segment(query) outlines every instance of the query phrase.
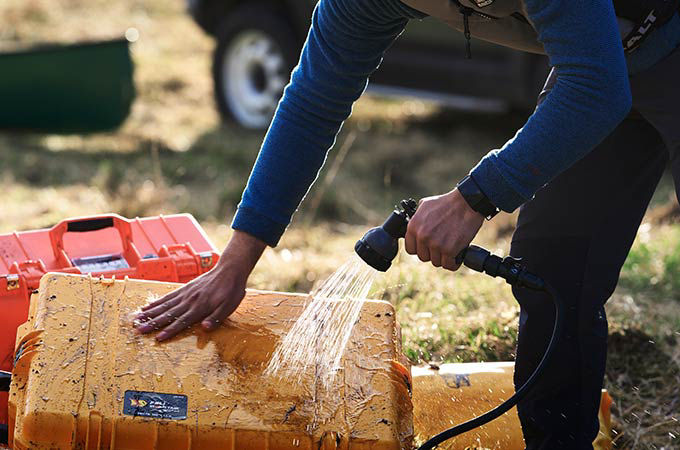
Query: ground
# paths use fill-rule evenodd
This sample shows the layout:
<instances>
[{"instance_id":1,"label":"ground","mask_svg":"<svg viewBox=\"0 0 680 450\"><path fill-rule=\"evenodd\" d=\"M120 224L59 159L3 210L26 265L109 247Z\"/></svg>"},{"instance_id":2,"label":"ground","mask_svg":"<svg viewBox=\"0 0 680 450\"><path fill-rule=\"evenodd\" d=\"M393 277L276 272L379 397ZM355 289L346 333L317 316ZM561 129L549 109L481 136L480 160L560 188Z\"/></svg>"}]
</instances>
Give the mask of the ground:
<instances>
[{"instance_id":1,"label":"ground","mask_svg":"<svg viewBox=\"0 0 680 450\"><path fill-rule=\"evenodd\" d=\"M129 217L188 211L197 217L219 249L225 245L230 235L229 222L261 141L263 133L244 131L232 124L221 125L214 106L210 70L212 44L186 14L181 0L4 0L0 5L0 50L45 41L69 42L117 37L133 26L139 31L139 40L132 45L138 95L129 120L117 131L84 136L0 132L0 188L4 194L0 214L0 233L52 225L64 217L113 211ZM521 113L492 116L452 113L422 102L365 98L356 106L353 118L345 125L328 163L279 247L267 250L250 281L253 288L306 292L349 257L356 239L386 216L400 197L420 197L446 191L489 149L500 146L525 120ZM622 273L621 282L609 303L610 347L606 384L615 399L616 448L677 448L680 429L677 420L680 398L680 308L680 232L669 179L663 180ZM404 353L414 362L513 360L519 310L506 285L464 270L457 274L436 269L402 253L393 268L376 283L372 296L390 300L397 306L404 337ZM477 242L502 254L506 253L515 216L502 215L485 225Z\"/></svg>"}]
</instances>

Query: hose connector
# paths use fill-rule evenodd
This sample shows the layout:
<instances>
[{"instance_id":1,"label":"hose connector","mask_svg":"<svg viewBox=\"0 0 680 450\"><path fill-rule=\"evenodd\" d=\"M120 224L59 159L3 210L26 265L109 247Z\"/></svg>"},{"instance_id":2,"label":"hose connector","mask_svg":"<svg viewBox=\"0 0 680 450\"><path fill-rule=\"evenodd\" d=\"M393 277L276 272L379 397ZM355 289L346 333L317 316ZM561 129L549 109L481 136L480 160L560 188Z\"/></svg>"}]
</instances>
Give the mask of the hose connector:
<instances>
[{"instance_id":1,"label":"hose connector","mask_svg":"<svg viewBox=\"0 0 680 450\"><path fill-rule=\"evenodd\" d=\"M542 279L528 271L521 263L521 259L508 256L502 258L491 253L487 250L481 247L474 245L470 245L457 256L456 261L459 264L463 264L470 269L487 274L493 277L502 277L509 285L540 291L544 290L544 282Z\"/></svg>"}]
</instances>

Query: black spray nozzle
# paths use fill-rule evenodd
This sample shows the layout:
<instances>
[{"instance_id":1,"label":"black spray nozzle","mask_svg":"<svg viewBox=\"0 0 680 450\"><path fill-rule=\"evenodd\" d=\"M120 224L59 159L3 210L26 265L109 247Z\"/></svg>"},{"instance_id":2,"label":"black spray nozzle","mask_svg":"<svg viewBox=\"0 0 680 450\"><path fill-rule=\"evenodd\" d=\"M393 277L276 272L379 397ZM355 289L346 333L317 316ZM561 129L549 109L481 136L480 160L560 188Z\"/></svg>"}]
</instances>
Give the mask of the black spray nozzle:
<instances>
[{"instance_id":1,"label":"black spray nozzle","mask_svg":"<svg viewBox=\"0 0 680 450\"><path fill-rule=\"evenodd\" d=\"M382 226L373 228L366 233L355 245L355 251L367 264L379 271L387 271L398 252L398 239L405 237L409 220L415 213L418 205L414 199L402 200ZM457 264L463 264L470 269L487 274L494 277L501 277L514 286L520 286L536 290L544 290L544 283L540 278L530 273L521 263L519 259L508 256L503 258L492 254L487 250L474 244L461 251L456 258Z\"/></svg>"},{"instance_id":2,"label":"black spray nozzle","mask_svg":"<svg viewBox=\"0 0 680 450\"><path fill-rule=\"evenodd\" d=\"M402 200L392 213L382 225L371 229L356 243L355 248L356 253L369 265L379 271L386 271L391 265L392 260L395 258L398 252L398 239L405 237L408 222L415 213L418 204L412 199L407 200Z\"/></svg>"}]
</instances>

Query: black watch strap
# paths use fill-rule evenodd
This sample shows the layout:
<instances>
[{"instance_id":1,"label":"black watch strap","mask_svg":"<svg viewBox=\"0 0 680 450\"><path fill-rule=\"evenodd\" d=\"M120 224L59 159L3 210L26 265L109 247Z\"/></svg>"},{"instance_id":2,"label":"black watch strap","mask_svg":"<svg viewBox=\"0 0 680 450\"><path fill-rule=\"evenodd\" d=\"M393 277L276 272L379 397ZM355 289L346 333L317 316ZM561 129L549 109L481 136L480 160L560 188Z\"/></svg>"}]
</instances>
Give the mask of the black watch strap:
<instances>
[{"instance_id":1,"label":"black watch strap","mask_svg":"<svg viewBox=\"0 0 680 450\"><path fill-rule=\"evenodd\" d=\"M458 183L457 188L462 196L473 210L479 213L488 220L494 217L499 211L499 210L488 198L481 190L475 181L468 175Z\"/></svg>"}]
</instances>

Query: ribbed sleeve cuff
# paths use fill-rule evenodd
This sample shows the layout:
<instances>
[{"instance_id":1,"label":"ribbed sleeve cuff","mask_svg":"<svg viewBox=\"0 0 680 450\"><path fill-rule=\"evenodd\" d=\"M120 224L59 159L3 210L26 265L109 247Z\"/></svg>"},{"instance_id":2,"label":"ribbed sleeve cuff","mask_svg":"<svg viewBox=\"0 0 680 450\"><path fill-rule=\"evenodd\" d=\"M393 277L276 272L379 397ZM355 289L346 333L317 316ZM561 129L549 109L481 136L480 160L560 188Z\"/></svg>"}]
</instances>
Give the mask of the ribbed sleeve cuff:
<instances>
[{"instance_id":1,"label":"ribbed sleeve cuff","mask_svg":"<svg viewBox=\"0 0 680 450\"><path fill-rule=\"evenodd\" d=\"M486 156L479 163L470 173L471 178L475 181L481 190L494 205L501 210L507 212L512 212L529 199L518 192L503 176L489 156Z\"/></svg>"},{"instance_id":2,"label":"ribbed sleeve cuff","mask_svg":"<svg viewBox=\"0 0 680 450\"><path fill-rule=\"evenodd\" d=\"M235 215L231 225L233 229L245 232L263 241L269 246L276 247L288 224L282 224L274 221L251 208L240 206Z\"/></svg>"}]
</instances>

